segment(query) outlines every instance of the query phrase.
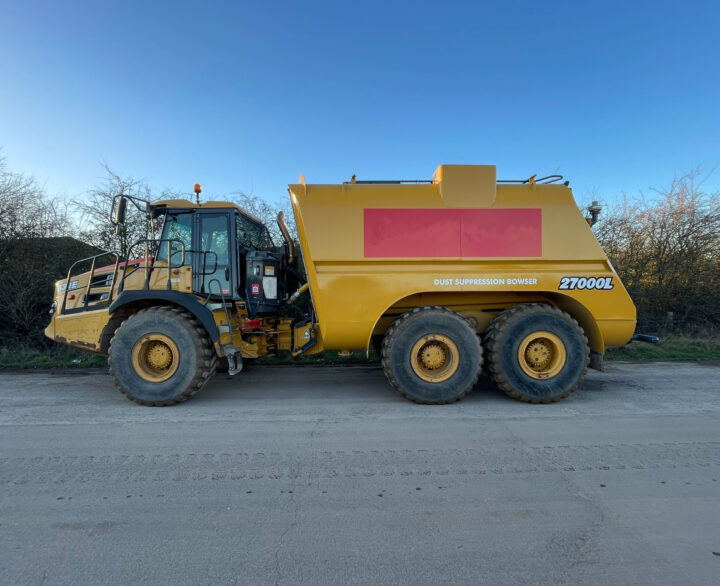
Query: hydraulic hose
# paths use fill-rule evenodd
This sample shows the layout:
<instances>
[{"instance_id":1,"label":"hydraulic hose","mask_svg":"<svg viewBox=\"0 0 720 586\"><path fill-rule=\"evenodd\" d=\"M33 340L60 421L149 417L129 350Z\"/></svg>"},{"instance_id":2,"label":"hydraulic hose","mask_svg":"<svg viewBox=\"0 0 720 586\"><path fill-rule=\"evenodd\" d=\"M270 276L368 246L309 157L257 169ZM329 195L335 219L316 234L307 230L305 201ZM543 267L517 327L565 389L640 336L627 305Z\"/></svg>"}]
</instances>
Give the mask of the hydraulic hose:
<instances>
[{"instance_id":1,"label":"hydraulic hose","mask_svg":"<svg viewBox=\"0 0 720 586\"><path fill-rule=\"evenodd\" d=\"M309 284L305 283L294 293L291 295L287 302L289 304L291 304L295 302L303 292L304 292L309 288Z\"/></svg>"}]
</instances>

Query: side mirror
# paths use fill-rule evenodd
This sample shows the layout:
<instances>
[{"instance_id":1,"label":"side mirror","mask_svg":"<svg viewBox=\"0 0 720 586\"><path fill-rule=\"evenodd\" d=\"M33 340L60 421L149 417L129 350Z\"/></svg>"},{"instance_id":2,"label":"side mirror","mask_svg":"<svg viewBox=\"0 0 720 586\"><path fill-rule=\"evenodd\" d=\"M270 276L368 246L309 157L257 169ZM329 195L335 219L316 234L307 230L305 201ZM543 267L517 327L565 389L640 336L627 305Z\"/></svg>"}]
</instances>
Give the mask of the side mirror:
<instances>
[{"instance_id":1,"label":"side mirror","mask_svg":"<svg viewBox=\"0 0 720 586\"><path fill-rule=\"evenodd\" d=\"M115 227L115 233L119 235L120 228L125 222L127 203L127 199L122 196L119 199L115 212L113 220Z\"/></svg>"}]
</instances>

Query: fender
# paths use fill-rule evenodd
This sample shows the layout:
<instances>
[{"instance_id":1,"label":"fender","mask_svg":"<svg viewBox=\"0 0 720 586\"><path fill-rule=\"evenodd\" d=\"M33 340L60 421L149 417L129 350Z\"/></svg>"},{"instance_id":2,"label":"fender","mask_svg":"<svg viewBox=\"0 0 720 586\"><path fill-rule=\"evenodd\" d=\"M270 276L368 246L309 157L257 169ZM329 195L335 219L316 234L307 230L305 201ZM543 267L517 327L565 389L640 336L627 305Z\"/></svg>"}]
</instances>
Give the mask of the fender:
<instances>
[{"instance_id":1,"label":"fender","mask_svg":"<svg viewBox=\"0 0 720 586\"><path fill-rule=\"evenodd\" d=\"M184 308L200 321L205 328L212 342L215 343L219 340L219 331L215 322L211 311L193 297L187 294L175 291L149 290L132 290L128 291L124 291L111 303L109 310L111 315L120 308L127 305L137 302L154 301L163 301L173 305L177 305Z\"/></svg>"}]
</instances>

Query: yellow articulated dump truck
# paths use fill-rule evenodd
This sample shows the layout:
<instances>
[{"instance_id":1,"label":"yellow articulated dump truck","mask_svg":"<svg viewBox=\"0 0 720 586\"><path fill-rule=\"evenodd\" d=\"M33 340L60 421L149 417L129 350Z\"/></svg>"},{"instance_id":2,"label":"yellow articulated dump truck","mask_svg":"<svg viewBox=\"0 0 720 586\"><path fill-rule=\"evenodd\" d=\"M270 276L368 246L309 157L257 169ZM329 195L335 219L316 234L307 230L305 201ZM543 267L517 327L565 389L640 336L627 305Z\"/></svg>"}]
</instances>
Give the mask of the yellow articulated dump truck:
<instances>
[{"instance_id":1,"label":"yellow articulated dump truck","mask_svg":"<svg viewBox=\"0 0 720 586\"><path fill-rule=\"evenodd\" d=\"M550 403L568 396L581 383L588 366L601 369L605 348L628 343L635 329L635 307L589 227L599 211L593 207L586 219L560 176L514 181L497 181L494 165L441 165L428 181L349 181L339 184L308 184L302 179L289 187L306 274L299 271L297 249L280 215L277 220L285 242L276 245L264 223L230 202L174 200L147 202L119 194L114 205L113 222L122 231L128 203L145 211L157 237L138 241L122 256L111 252L78 261L56 285L47 336L61 343L108 355L111 375L122 392L141 405L170 405L187 399L208 383L221 359L226 359L230 374L241 372L243 360L288 351L299 357L331 349L344 352L377 348L388 380L403 396L417 403L446 404L459 400L473 388L483 367L498 387L513 398L532 403ZM313 310L301 317L289 307L308 288Z\"/></svg>"}]
</instances>

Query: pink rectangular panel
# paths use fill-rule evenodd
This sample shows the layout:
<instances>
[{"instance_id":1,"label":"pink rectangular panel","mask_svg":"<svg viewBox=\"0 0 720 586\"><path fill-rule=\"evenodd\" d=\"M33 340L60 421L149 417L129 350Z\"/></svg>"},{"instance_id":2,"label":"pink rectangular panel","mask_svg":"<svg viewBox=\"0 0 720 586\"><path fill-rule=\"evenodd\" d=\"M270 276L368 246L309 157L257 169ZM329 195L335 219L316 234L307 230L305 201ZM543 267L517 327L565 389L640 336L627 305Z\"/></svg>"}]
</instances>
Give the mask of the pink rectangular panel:
<instances>
[{"instance_id":1,"label":"pink rectangular panel","mask_svg":"<svg viewBox=\"0 0 720 586\"><path fill-rule=\"evenodd\" d=\"M542 220L541 209L364 209L364 257L397 257L406 258L429 257L542 257Z\"/></svg>"}]
</instances>

